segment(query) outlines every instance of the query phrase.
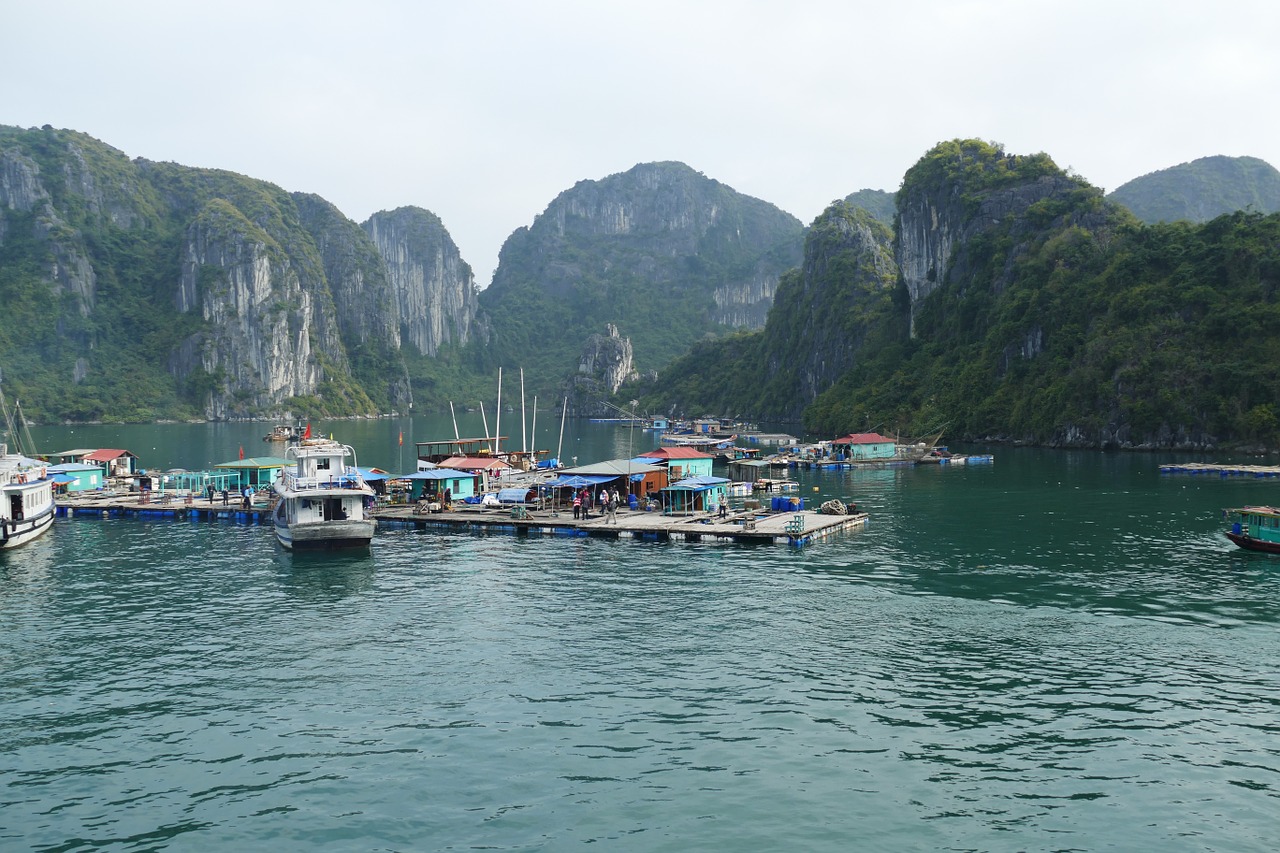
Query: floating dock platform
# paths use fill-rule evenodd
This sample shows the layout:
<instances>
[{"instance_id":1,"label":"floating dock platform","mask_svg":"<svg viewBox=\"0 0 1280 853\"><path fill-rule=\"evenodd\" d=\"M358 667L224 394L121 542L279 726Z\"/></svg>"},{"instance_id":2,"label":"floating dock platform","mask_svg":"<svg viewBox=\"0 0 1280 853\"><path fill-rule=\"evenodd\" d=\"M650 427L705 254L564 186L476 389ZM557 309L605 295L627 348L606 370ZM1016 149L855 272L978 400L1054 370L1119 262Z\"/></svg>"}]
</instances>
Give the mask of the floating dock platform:
<instances>
[{"instance_id":1,"label":"floating dock platform","mask_svg":"<svg viewBox=\"0 0 1280 853\"><path fill-rule=\"evenodd\" d=\"M419 512L414 505L376 506L370 513L377 520L379 529L412 528L471 533L498 533L523 536L539 535L665 541L785 544L800 546L867 525L868 514L862 511L844 515L830 515L808 510L773 511L763 510L737 510L720 519L716 514L666 515L658 512L618 509L615 522L599 515L574 520L571 509L536 509L523 506L484 508L472 505L457 505L453 511ZM175 496L168 500L144 499L137 493L117 494L87 493L59 499L55 510L59 516L86 518L119 517L253 524L271 524L271 506L260 501L246 510L237 501L226 505L200 497Z\"/></svg>"},{"instance_id":2,"label":"floating dock platform","mask_svg":"<svg viewBox=\"0 0 1280 853\"><path fill-rule=\"evenodd\" d=\"M145 499L138 493L112 493L83 492L68 496L58 497L55 509L56 515L70 517L131 517L174 520L227 521L246 524L271 524L270 505L258 500L248 509L243 508L241 500L232 499L224 506L219 498L212 502L203 497L176 495L166 498L149 497Z\"/></svg>"},{"instance_id":3,"label":"floating dock platform","mask_svg":"<svg viewBox=\"0 0 1280 853\"><path fill-rule=\"evenodd\" d=\"M1280 477L1280 466L1256 465L1235 465L1200 463L1162 464L1159 469L1162 475L1180 474L1193 475L1207 475L1223 477L1252 477L1259 478Z\"/></svg>"},{"instance_id":4,"label":"floating dock platform","mask_svg":"<svg viewBox=\"0 0 1280 853\"><path fill-rule=\"evenodd\" d=\"M398 526L466 532L498 532L525 536L536 535L589 537L654 541L767 543L803 545L831 536L841 531L865 527L869 514L860 512L844 515L831 515L805 510L774 512L762 510L735 511L724 518L706 512L688 516L619 509L616 522L595 514L589 519L573 519L571 510L558 511L504 507L484 509L470 507L448 512L421 513L410 507L379 507L373 511L380 528Z\"/></svg>"}]
</instances>

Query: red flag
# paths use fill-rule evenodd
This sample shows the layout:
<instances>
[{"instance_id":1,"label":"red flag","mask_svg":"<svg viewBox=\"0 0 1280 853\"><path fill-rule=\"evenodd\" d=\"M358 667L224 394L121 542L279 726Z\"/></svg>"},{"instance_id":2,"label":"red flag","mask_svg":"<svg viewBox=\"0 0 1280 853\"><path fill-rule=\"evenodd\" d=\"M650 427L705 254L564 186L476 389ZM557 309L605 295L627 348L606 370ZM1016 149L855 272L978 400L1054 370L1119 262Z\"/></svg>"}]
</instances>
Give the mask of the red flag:
<instances>
[{"instance_id":1,"label":"red flag","mask_svg":"<svg viewBox=\"0 0 1280 853\"><path fill-rule=\"evenodd\" d=\"M309 439L311 436L311 425L312 424L308 423L303 434L302 439Z\"/></svg>"},{"instance_id":2,"label":"red flag","mask_svg":"<svg viewBox=\"0 0 1280 853\"><path fill-rule=\"evenodd\" d=\"M241 445L239 449L239 459L243 460L244 458L244 449L242 445Z\"/></svg>"},{"instance_id":3,"label":"red flag","mask_svg":"<svg viewBox=\"0 0 1280 853\"><path fill-rule=\"evenodd\" d=\"M403 444L403 431L400 431L399 436L399 445L402 446Z\"/></svg>"}]
</instances>

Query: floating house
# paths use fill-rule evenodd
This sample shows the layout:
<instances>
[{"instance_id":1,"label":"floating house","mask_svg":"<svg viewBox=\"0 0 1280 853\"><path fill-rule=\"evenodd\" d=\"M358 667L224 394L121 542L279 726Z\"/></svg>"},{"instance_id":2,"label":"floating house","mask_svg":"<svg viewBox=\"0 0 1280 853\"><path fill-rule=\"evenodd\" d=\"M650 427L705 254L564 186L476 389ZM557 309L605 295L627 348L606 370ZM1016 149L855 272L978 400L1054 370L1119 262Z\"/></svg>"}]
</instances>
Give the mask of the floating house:
<instances>
[{"instance_id":1,"label":"floating house","mask_svg":"<svg viewBox=\"0 0 1280 853\"><path fill-rule=\"evenodd\" d=\"M480 479L480 474L449 468L438 467L424 470L398 478L409 482L411 487L410 500L442 500L445 492L449 492L450 500L464 500L478 494L477 485Z\"/></svg>"},{"instance_id":2,"label":"floating house","mask_svg":"<svg viewBox=\"0 0 1280 853\"><path fill-rule=\"evenodd\" d=\"M771 472L771 466L768 460L749 458L731 460L728 464L728 472L730 477L735 480L749 482L754 482L768 478Z\"/></svg>"},{"instance_id":3,"label":"floating house","mask_svg":"<svg viewBox=\"0 0 1280 853\"><path fill-rule=\"evenodd\" d=\"M49 474L57 486L63 487L67 493L102 489L105 485L105 477L101 468L97 465L81 463L65 463L63 464L49 465L47 469Z\"/></svg>"},{"instance_id":4,"label":"floating house","mask_svg":"<svg viewBox=\"0 0 1280 853\"><path fill-rule=\"evenodd\" d=\"M497 485L504 475L515 470L510 464L498 458L491 456L455 456L446 458L438 463L438 468L450 469L475 474L479 477L475 489L480 493L489 491Z\"/></svg>"},{"instance_id":5,"label":"floating house","mask_svg":"<svg viewBox=\"0 0 1280 853\"><path fill-rule=\"evenodd\" d=\"M834 439L831 443L832 452L839 459L851 461L866 461L893 460L896 455L896 444L895 440L876 433L857 433Z\"/></svg>"},{"instance_id":6,"label":"floating house","mask_svg":"<svg viewBox=\"0 0 1280 853\"><path fill-rule=\"evenodd\" d=\"M128 450L120 449L99 449L85 456L82 461L102 466L107 477L117 477L126 478L135 475L139 469L137 456Z\"/></svg>"},{"instance_id":7,"label":"floating house","mask_svg":"<svg viewBox=\"0 0 1280 853\"><path fill-rule=\"evenodd\" d=\"M213 465L214 469L236 475L233 479L227 481L230 487L237 491L241 491L246 487L251 487L255 490L270 489L283 468L294 466L294 461L282 457L267 456L263 457L252 457Z\"/></svg>"},{"instance_id":8,"label":"floating house","mask_svg":"<svg viewBox=\"0 0 1280 853\"><path fill-rule=\"evenodd\" d=\"M714 512L723 504L727 504L729 479L705 475L683 479L661 489L663 513L669 515L687 515L702 512Z\"/></svg>"},{"instance_id":9,"label":"floating house","mask_svg":"<svg viewBox=\"0 0 1280 853\"><path fill-rule=\"evenodd\" d=\"M685 478L704 475L709 476L713 474L714 457L710 454L693 447L681 446L664 446L643 453L637 458L650 464L665 464L668 470L668 481L674 482Z\"/></svg>"},{"instance_id":10,"label":"floating house","mask_svg":"<svg viewBox=\"0 0 1280 853\"><path fill-rule=\"evenodd\" d=\"M67 464L80 463L94 465L101 470L105 478L134 476L139 470L138 457L130 451L122 449L71 449L48 454L48 459L59 464Z\"/></svg>"}]
</instances>

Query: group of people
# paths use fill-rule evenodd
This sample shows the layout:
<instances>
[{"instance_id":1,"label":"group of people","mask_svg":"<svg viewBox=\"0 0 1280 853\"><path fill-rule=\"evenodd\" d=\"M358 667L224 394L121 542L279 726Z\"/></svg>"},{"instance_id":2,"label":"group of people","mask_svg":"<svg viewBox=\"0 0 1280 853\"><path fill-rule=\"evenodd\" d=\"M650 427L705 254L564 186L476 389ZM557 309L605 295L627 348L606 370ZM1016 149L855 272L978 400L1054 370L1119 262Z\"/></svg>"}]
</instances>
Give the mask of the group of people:
<instances>
[{"instance_id":1,"label":"group of people","mask_svg":"<svg viewBox=\"0 0 1280 853\"><path fill-rule=\"evenodd\" d=\"M255 493L251 486L246 486L240 494L242 508L247 510L251 508ZM215 495L217 491L211 482L206 488L209 502L212 506L215 500ZM221 499L224 506L229 505L229 491L224 487L221 491Z\"/></svg>"},{"instance_id":2,"label":"group of people","mask_svg":"<svg viewBox=\"0 0 1280 853\"><path fill-rule=\"evenodd\" d=\"M606 488L601 489L598 496L594 496L588 488L584 487L573 495L573 511L575 520L590 518L593 502L599 508L600 514L608 516L606 522L617 523L616 511L621 501L620 494L616 488L611 492Z\"/></svg>"}]
</instances>

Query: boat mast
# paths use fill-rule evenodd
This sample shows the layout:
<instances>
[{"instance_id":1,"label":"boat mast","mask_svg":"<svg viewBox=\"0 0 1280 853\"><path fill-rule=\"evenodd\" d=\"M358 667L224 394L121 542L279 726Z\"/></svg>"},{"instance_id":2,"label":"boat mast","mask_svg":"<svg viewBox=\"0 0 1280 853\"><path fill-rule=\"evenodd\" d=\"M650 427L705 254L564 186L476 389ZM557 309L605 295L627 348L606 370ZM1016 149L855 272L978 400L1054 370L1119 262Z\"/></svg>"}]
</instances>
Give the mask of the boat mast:
<instances>
[{"instance_id":1,"label":"boat mast","mask_svg":"<svg viewBox=\"0 0 1280 853\"><path fill-rule=\"evenodd\" d=\"M483 401L480 401L479 404L480 410L482 417L482 422L484 427L486 440L489 437L489 429L487 423L487 417L484 410L483 405Z\"/></svg>"},{"instance_id":2,"label":"boat mast","mask_svg":"<svg viewBox=\"0 0 1280 853\"><path fill-rule=\"evenodd\" d=\"M493 439L492 447L494 455L497 455L499 447L501 404L502 376L502 369L500 366L498 372L497 397L497 411L495 415L495 433Z\"/></svg>"},{"instance_id":3,"label":"boat mast","mask_svg":"<svg viewBox=\"0 0 1280 853\"><path fill-rule=\"evenodd\" d=\"M567 395L564 399L562 411L562 417L559 440L557 448L556 463L558 467L563 467L560 463L563 441L563 437L565 422L565 417L567 413Z\"/></svg>"},{"instance_id":4,"label":"boat mast","mask_svg":"<svg viewBox=\"0 0 1280 853\"><path fill-rule=\"evenodd\" d=\"M525 393L523 371L521 366L520 371L521 414L522 412L522 425L521 448L522 452L527 452L528 448L526 440L527 431L527 427L525 411Z\"/></svg>"},{"instance_id":5,"label":"boat mast","mask_svg":"<svg viewBox=\"0 0 1280 853\"><path fill-rule=\"evenodd\" d=\"M535 436L536 430L537 408L537 396L534 394L533 403L533 412L529 436L529 448L532 454L536 455L536 441ZM535 466L536 468L536 459L535 461Z\"/></svg>"},{"instance_id":6,"label":"boat mast","mask_svg":"<svg viewBox=\"0 0 1280 853\"><path fill-rule=\"evenodd\" d=\"M451 416L455 433L455 440L460 442L460 437L458 427L456 420L456 413L454 409L454 405L452 401L450 401Z\"/></svg>"}]
</instances>

